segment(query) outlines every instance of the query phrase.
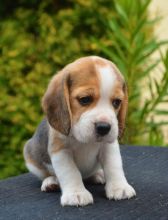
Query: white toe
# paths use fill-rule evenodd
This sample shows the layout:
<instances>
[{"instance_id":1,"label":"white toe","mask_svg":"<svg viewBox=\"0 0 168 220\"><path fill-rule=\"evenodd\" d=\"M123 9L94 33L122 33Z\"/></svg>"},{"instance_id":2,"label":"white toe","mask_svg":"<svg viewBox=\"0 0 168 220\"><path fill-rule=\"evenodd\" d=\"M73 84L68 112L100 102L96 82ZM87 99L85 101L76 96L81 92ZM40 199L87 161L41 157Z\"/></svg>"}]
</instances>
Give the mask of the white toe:
<instances>
[{"instance_id":1,"label":"white toe","mask_svg":"<svg viewBox=\"0 0 168 220\"><path fill-rule=\"evenodd\" d=\"M130 198L135 196L136 194L136 193L133 187L127 183L119 183L121 184L116 185L118 184L113 185L115 184L110 184L106 185L105 189L106 191L106 195L108 199L120 200L123 199L130 199Z\"/></svg>"},{"instance_id":2,"label":"white toe","mask_svg":"<svg viewBox=\"0 0 168 220\"><path fill-rule=\"evenodd\" d=\"M86 190L82 190L84 191L76 192L69 192L63 193L63 195L61 197L61 205L64 206L84 206L90 204L94 203L93 202L93 198L90 192Z\"/></svg>"}]
</instances>

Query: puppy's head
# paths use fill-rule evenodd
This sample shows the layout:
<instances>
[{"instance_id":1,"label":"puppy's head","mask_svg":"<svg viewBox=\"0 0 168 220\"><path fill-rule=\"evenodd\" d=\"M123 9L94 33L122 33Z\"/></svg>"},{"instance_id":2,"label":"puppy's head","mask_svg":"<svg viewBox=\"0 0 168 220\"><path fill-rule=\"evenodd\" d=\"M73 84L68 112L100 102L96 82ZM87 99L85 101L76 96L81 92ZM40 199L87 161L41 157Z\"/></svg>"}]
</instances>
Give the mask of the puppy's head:
<instances>
[{"instance_id":1,"label":"puppy's head","mask_svg":"<svg viewBox=\"0 0 168 220\"><path fill-rule=\"evenodd\" d=\"M64 135L71 135L79 141L84 143L101 141L106 142L112 142L117 139L117 137L122 135L125 125L125 120L128 102L127 91L123 76L121 75L119 71L113 63L105 59L94 56L82 58L68 65L61 71L53 77L43 98L42 104L44 111L46 114L49 122L52 127Z\"/></svg>"}]
</instances>

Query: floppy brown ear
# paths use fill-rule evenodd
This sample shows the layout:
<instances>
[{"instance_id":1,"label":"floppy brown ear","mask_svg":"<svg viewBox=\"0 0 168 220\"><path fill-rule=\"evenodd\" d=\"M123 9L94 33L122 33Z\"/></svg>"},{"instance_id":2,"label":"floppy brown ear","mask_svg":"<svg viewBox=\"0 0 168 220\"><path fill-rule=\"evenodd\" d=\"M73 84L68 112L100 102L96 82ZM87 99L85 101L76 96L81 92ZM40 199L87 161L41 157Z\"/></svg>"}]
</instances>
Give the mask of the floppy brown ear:
<instances>
[{"instance_id":1,"label":"floppy brown ear","mask_svg":"<svg viewBox=\"0 0 168 220\"><path fill-rule=\"evenodd\" d=\"M123 89L125 96L124 95L124 100L123 100L118 114L118 118L119 134L119 138L121 138L124 133L125 125L126 116L127 112L128 104L128 94L127 87L124 83Z\"/></svg>"},{"instance_id":2,"label":"floppy brown ear","mask_svg":"<svg viewBox=\"0 0 168 220\"><path fill-rule=\"evenodd\" d=\"M53 77L42 100L42 104L43 110L47 116L50 125L55 129L61 133L65 135L68 135L70 131L71 125L71 115L69 99L68 79L68 74L67 74L63 72L59 72L58 74Z\"/></svg>"}]
</instances>

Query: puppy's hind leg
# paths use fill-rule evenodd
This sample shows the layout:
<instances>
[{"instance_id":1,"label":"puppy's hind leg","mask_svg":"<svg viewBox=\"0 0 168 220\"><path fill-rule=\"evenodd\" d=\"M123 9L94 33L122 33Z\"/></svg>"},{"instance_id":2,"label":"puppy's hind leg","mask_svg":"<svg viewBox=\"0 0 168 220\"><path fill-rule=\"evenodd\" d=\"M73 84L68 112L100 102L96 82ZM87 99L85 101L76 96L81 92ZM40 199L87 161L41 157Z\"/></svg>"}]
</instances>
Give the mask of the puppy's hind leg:
<instances>
[{"instance_id":1,"label":"puppy's hind leg","mask_svg":"<svg viewBox=\"0 0 168 220\"><path fill-rule=\"evenodd\" d=\"M87 179L87 181L91 182L95 184L105 184L105 180L104 173L103 169L100 169L96 171L92 176Z\"/></svg>"},{"instance_id":2,"label":"puppy's hind leg","mask_svg":"<svg viewBox=\"0 0 168 220\"><path fill-rule=\"evenodd\" d=\"M33 141L31 140L30 140L25 144L24 151L24 156L26 164L27 167L30 172L36 176L41 180L42 180L41 191L50 192L50 191L54 191L58 189L58 182L53 169L51 165L44 162L42 162L42 157L40 161L38 156L37 158L37 154L33 153L33 147L39 145L35 145Z\"/></svg>"},{"instance_id":3,"label":"puppy's hind leg","mask_svg":"<svg viewBox=\"0 0 168 220\"><path fill-rule=\"evenodd\" d=\"M45 178L42 183L41 187L41 191L46 192L48 192L57 191L55 190L59 189L59 184L56 176L50 176L46 178Z\"/></svg>"},{"instance_id":4,"label":"puppy's hind leg","mask_svg":"<svg viewBox=\"0 0 168 220\"><path fill-rule=\"evenodd\" d=\"M34 163L32 163L34 162L29 160L27 161L26 162L26 166L30 172L36 176L41 180L45 179L48 175L46 171L39 167Z\"/></svg>"},{"instance_id":5,"label":"puppy's hind leg","mask_svg":"<svg viewBox=\"0 0 168 220\"><path fill-rule=\"evenodd\" d=\"M41 169L36 166L32 163L28 162L30 163L26 163L26 165L30 172L37 176L41 181L42 179L41 191L45 192L49 192L56 191L59 187L58 181L56 176L50 176L50 174L43 169Z\"/></svg>"},{"instance_id":6,"label":"puppy's hind leg","mask_svg":"<svg viewBox=\"0 0 168 220\"><path fill-rule=\"evenodd\" d=\"M33 152L34 147L35 149L32 139L28 140L24 147L24 151L23 151L25 162L25 164L29 171L36 176L41 180L42 180L48 176L48 172L47 171L38 161L34 153Z\"/></svg>"}]
</instances>

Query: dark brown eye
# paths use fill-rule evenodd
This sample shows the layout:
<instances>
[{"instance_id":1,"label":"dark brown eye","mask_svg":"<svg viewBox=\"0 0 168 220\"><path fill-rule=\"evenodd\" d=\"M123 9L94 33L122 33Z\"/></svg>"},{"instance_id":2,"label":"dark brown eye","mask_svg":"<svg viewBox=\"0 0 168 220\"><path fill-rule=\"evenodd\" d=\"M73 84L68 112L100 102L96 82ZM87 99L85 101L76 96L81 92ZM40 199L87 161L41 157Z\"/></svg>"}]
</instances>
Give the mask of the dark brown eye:
<instances>
[{"instance_id":1,"label":"dark brown eye","mask_svg":"<svg viewBox=\"0 0 168 220\"><path fill-rule=\"evenodd\" d=\"M121 102L121 100L119 99L114 99L112 102L113 107L116 109L120 106Z\"/></svg>"},{"instance_id":2,"label":"dark brown eye","mask_svg":"<svg viewBox=\"0 0 168 220\"><path fill-rule=\"evenodd\" d=\"M92 103L93 101L93 97L91 96L86 96L84 97L78 98L78 102L81 104L79 105L86 106Z\"/></svg>"}]
</instances>

